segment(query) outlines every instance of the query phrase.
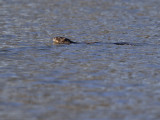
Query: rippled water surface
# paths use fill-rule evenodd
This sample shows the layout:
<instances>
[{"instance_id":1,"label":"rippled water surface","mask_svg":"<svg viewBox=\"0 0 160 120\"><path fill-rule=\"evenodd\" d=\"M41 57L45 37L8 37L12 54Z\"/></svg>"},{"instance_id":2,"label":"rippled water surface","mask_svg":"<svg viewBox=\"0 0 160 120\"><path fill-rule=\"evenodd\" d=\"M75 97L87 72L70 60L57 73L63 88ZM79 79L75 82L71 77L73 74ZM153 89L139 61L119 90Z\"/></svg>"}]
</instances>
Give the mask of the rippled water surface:
<instances>
[{"instance_id":1,"label":"rippled water surface","mask_svg":"<svg viewBox=\"0 0 160 120\"><path fill-rule=\"evenodd\" d=\"M3 120L159 120L160 118L160 27L160 1L156 0L0 0L0 91L0 119ZM64 36L83 44L63 45L53 45L52 40L54 36ZM122 45L108 44L106 43L125 42L135 43L138 45ZM85 42L100 42L95 44L85 44Z\"/></svg>"}]
</instances>

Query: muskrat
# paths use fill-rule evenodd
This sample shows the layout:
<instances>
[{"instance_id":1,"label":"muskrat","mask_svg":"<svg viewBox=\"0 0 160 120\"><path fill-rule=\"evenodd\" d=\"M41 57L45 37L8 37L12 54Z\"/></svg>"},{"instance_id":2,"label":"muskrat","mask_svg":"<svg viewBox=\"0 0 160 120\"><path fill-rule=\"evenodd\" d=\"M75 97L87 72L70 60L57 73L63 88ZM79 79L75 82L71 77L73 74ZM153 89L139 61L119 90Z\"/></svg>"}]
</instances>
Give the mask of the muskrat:
<instances>
[{"instance_id":1,"label":"muskrat","mask_svg":"<svg viewBox=\"0 0 160 120\"><path fill-rule=\"evenodd\" d=\"M53 39L53 43L56 44L79 44L79 42L74 42L67 38L63 37L54 37ZM125 42L118 42L116 43L107 43L110 44L123 45L134 45L136 44ZM98 42L84 42L87 44L100 43Z\"/></svg>"},{"instance_id":2,"label":"muskrat","mask_svg":"<svg viewBox=\"0 0 160 120\"><path fill-rule=\"evenodd\" d=\"M74 42L67 38L63 37L54 37L53 40L54 44L76 44L78 42Z\"/></svg>"}]
</instances>

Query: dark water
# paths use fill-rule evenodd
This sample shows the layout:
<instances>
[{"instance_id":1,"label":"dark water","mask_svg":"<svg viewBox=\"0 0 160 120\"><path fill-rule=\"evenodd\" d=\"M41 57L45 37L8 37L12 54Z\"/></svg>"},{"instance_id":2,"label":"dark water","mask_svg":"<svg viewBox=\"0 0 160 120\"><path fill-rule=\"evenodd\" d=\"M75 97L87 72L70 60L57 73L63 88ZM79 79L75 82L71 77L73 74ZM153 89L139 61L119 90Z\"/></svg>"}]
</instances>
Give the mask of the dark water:
<instances>
[{"instance_id":1,"label":"dark water","mask_svg":"<svg viewBox=\"0 0 160 120\"><path fill-rule=\"evenodd\" d=\"M3 120L159 120L160 118L160 28L160 1L156 0L66 0L0 0L0 91L0 119ZM57 46L52 44L52 38L56 36L65 36L77 42L101 42L97 44L89 44L63 45ZM121 42L140 43L141 45L134 46L126 45L102 44L106 42L112 43L115 42Z\"/></svg>"}]
</instances>

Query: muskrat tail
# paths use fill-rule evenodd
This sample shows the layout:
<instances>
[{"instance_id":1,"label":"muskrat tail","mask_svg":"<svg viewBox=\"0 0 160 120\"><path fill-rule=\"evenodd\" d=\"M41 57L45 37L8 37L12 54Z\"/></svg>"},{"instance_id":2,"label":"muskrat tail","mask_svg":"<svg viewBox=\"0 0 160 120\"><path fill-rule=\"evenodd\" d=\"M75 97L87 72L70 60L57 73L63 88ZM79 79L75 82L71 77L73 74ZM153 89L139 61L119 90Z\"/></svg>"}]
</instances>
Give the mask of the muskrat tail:
<instances>
[{"instance_id":1,"label":"muskrat tail","mask_svg":"<svg viewBox=\"0 0 160 120\"><path fill-rule=\"evenodd\" d=\"M125 42L117 42L112 44L119 45L133 45L131 43Z\"/></svg>"}]
</instances>

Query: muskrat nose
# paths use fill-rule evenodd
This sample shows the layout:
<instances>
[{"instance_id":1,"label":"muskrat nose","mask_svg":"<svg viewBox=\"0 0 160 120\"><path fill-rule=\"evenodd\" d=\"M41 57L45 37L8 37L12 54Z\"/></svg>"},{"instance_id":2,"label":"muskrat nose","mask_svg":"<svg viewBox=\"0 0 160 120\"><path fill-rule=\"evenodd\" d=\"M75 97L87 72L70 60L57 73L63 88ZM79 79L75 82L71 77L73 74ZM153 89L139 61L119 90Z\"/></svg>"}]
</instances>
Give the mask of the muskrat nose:
<instances>
[{"instance_id":1,"label":"muskrat nose","mask_svg":"<svg viewBox=\"0 0 160 120\"><path fill-rule=\"evenodd\" d=\"M56 44L61 44L62 38L60 37L54 37L53 39L53 43Z\"/></svg>"},{"instance_id":2,"label":"muskrat nose","mask_svg":"<svg viewBox=\"0 0 160 120\"><path fill-rule=\"evenodd\" d=\"M53 38L53 42L57 42L59 41L55 38Z\"/></svg>"}]
</instances>

